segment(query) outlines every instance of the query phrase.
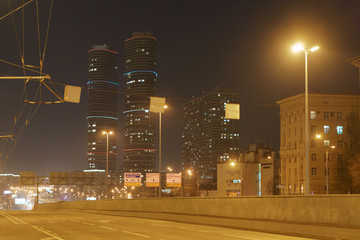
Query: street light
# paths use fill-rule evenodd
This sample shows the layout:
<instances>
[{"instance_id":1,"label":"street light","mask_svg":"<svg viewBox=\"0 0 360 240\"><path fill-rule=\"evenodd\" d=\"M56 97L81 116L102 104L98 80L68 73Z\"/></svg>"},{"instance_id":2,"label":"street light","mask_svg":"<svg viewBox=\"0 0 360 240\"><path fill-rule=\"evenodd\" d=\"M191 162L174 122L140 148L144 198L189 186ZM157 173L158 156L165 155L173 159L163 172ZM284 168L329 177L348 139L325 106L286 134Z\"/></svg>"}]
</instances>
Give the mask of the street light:
<instances>
[{"instance_id":1,"label":"street light","mask_svg":"<svg viewBox=\"0 0 360 240\"><path fill-rule=\"evenodd\" d=\"M328 168L329 150L329 148L331 149L335 149L335 146L334 145L330 146L329 144L325 144L325 143L324 141L325 151L326 149L325 156L325 160L326 164L325 168L326 180L326 194L329 194L329 186L328 177L329 173ZM317 139L321 139L323 137L319 134L317 134L316 137Z\"/></svg>"},{"instance_id":2,"label":"street light","mask_svg":"<svg viewBox=\"0 0 360 240\"><path fill-rule=\"evenodd\" d=\"M167 167L167 169L170 173L171 172L174 170L170 167Z\"/></svg>"},{"instance_id":3,"label":"street light","mask_svg":"<svg viewBox=\"0 0 360 240\"><path fill-rule=\"evenodd\" d=\"M106 135L106 142L107 140L106 145L107 143L106 148L106 171L105 175L106 173L106 178L108 178L108 151L109 153L108 148L108 143L109 135L112 135L113 133L112 131L106 132L108 131L103 131L102 134L105 135Z\"/></svg>"},{"instance_id":4,"label":"street light","mask_svg":"<svg viewBox=\"0 0 360 240\"><path fill-rule=\"evenodd\" d=\"M310 185L309 166L309 126L308 97L308 60L307 60L309 52L313 52L319 49L319 46L311 47L313 48L306 49L303 44L299 43L296 43L292 48L293 53L304 52L305 56L305 152L306 158L305 156L306 173L305 192L306 196L310 194Z\"/></svg>"}]
</instances>

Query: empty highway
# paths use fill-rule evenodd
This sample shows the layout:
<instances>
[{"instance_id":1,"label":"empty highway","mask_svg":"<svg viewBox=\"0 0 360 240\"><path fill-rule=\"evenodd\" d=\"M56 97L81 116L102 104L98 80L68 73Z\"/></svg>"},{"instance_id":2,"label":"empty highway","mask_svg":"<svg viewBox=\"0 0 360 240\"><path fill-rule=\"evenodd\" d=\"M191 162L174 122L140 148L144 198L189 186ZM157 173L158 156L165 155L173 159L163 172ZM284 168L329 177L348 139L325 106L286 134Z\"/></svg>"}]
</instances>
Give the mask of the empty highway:
<instances>
[{"instance_id":1,"label":"empty highway","mask_svg":"<svg viewBox=\"0 0 360 240\"><path fill-rule=\"evenodd\" d=\"M242 230L209 226L188 224L168 221L164 221L140 218L126 217L77 212L53 211L0 211L0 239L5 240L27 240L74 239L79 240L106 239L143 240L147 239L166 240L180 240L182 239L191 240L207 239L222 240L304 240L309 238L295 237Z\"/></svg>"}]
</instances>

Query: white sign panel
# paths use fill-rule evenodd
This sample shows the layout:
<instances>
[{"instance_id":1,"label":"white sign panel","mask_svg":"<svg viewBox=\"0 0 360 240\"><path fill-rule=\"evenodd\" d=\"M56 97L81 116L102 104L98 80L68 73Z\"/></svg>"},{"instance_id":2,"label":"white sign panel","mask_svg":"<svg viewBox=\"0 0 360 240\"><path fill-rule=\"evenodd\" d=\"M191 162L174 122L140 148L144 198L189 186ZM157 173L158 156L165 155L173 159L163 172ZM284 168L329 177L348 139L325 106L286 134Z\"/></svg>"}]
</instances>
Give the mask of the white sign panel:
<instances>
[{"instance_id":1,"label":"white sign panel","mask_svg":"<svg viewBox=\"0 0 360 240\"><path fill-rule=\"evenodd\" d=\"M165 105L165 98L153 97L151 97L150 100L150 112L160 113L164 113Z\"/></svg>"},{"instance_id":2,"label":"white sign panel","mask_svg":"<svg viewBox=\"0 0 360 240\"><path fill-rule=\"evenodd\" d=\"M166 173L166 186L169 187L181 187L181 173Z\"/></svg>"},{"instance_id":3,"label":"white sign panel","mask_svg":"<svg viewBox=\"0 0 360 240\"><path fill-rule=\"evenodd\" d=\"M159 187L159 173L146 173L146 187Z\"/></svg>"},{"instance_id":4,"label":"white sign panel","mask_svg":"<svg viewBox=\"0 0 360 240\"><path fill-rule=\"evenodd\" d=\"M24 198L16 198L15 200L15 204L18 205L26 204L26 199Z\"/></svg>"},{"instance_id":5,"label":"white sign panel","mask_svg":"<svg viewBox=\"0 0 360 240\"><path fill-rule=\"evenodd\" d=\"M79 103L80 101L81 91L81 87L71 86L72 85L67 85L65 86L64 97L64 101L69 102L75 103Z\"/></svg>"},{"instance_id":6,"label":"white sign panel","mask_svg":"<svg viewBox=\"0 0 360 240\"><path fill-rule=\"evenodd\" d=\"M240 104L236 104L228 103L225 105L225 118L228 119L240 119Z\"/></svg>"},{"instance_id":7,"label":"white sign panel","mask_svg":"<svg viewBox=\"0 0 360 240\"><path fill-rule=\"evenodd\" d=\"M127 186L141 186L141 173L126 172L124 175L125 183L124 185Z\"/></svg>"}]
</instances>

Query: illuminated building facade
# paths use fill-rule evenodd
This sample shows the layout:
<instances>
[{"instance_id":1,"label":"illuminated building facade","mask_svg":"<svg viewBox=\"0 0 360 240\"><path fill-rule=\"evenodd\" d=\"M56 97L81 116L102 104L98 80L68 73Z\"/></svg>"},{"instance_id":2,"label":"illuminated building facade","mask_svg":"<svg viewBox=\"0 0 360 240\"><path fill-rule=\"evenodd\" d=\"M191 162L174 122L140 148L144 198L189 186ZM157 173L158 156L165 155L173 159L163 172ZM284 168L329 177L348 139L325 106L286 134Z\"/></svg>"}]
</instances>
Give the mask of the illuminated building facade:
<instances>
[{"instance_id":1,"label":"illuminated building facade","mask_svg":"<svg viewBox=\"0 0 360 240\"><path fill-rule=\"evenodd\" d=\"M88 88L88 113L87 117L88 129L88 138L87 155L88 169L93 169L106 170L106 153L107 149L106 137L101 133L104 131L113 131L114 135L109 135L109 142L108 146L109 150L108 159L108 165L109 172L116 171L116 157L117 153L116 144L117 122L118 121L117 112L117 90L118 86L117 79L118 75L117 64L117 52L112 51L110 47L105 45L96 45L88 52L89 56L89 76L87 84Z\"/></svg>"},{"instance_id":2,"label":"illuminated building facade","mask_svg":"<svg viewBox=\"0 0 360 240\"><path fill-rule=\"evenodd\" d=\"M345 142L347 138L346 130L347 120L353 117L360 102L359 95L339 94L311 93L309 96L309 162L310 187L310 193L317 194L322 194L326 193L326 175L328 175L329 187L329 193L340 193L341 191L337 185L337 179L341 178L343 173L342 167L344 155ZM280 107L280 126L281 142L280 147L281 169L281 184L280 186L281 194L288 195L296 195L305 193L305 133L304 112L305 106L304 93L278 101L277 103ZM326 170L326 146L330 147L334 145L334 149L328 148L328 167ZM321 135L320 140L315 135Z\"/></svg>"},{"instance_id":3,"label":"illuminated building facade","mask_svg":"<svg viewBox=\"0 0 360 240\"><path fill-rule=\"evenodd\" d=\"M182 160L184 175L188 169L194 169L194 178L197 178L197 183L200 190L212 190L216 189L217 177L217 162L223 162L231 160L235 160L239 158L239 120L229 119L225 119L225 107L226 103L239 103L239 95L231 90L221 89L215 89L199 98L191 100L183 105L182 150Z\"/></svg>"},{"instance_id":4,"label":"illuminated building facade","mask_svg":"<svg viewBox=\"0 0 360 240\"><path fill-rule=\"evenodd\" d=\"M124 79L125 83L124 94L124 110L123 114L124 120L124 146L123 150L124 164L124 172L140 172L144 174L147 172L154 172L155 168L156 148L156 132L157 114L149 112L150 102L150 97L155 96L157 76L156 69L156 51L157 39L149 32L135 32L131 38L125 40L125 68Z\"/></svg>"}]
</instances>

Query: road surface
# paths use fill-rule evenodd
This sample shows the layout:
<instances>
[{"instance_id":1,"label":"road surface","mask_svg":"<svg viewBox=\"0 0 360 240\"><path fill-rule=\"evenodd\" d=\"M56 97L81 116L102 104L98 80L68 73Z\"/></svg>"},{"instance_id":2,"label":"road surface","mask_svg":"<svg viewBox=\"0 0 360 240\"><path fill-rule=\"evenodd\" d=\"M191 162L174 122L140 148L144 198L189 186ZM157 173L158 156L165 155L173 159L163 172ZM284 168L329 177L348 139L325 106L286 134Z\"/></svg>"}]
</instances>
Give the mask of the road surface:
<instances>
[{"instance_id":1,"label":"road surface","mask_svg":"<svg viewBox=\"0 0 360 240\"><path fill-rule=\"evenodd\" d=\"M204 239L209 240L303 240L310 238L304 238L273 234L217 227L182 223L141 218L126 217L77 212L55 211L0 211L0 239L5 240L48 240L55 239L60 240L64 239L87 240L99 239L144 240L184 240L200 240Z\"/></svg>"}]
</instances>

